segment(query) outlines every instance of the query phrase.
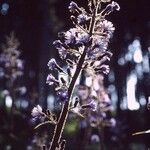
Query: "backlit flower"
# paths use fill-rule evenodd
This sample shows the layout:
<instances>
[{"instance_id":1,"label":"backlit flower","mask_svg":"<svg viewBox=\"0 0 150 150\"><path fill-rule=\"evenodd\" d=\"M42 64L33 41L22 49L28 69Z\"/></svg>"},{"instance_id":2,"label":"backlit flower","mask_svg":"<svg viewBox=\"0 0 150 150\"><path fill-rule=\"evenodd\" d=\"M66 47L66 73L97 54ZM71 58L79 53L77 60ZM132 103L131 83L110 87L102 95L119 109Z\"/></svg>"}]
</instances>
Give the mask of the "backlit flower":
<instances>
[{"instance_id":1,"label":"backlit flower","mask_svg":"<svg viewBox=\"0 0 150 150\"><path fill-rule=\"evenodd\" d=\"M83 24L85 24L88 18L85 14L80 14L77 18L78 23L82 25Z\"/></svg>"},{"instance_id":2,"label":"backlit flower","mask_svg":"<svg viewBox=\"0 0 150 150\"><path fill-rule=\"evenodd\" d=\"M79 44L83 45L89 42L90 37L89 36L87 33L82 33L78 34L78 36L76 38L76 44Z\"/></svg>"},{"instance_id":3,"label":"backlit flower","mask_svg":"<svg viewBox=\"0 0 150 150\"><path fill-rule=\"evenodd\" d=\"M96 73L101 73L108 74L110 70L109 66L107 65L103 65L99 67L94 69Z\"/></svg>"},{"instance_id":4,"label":"backlit flower","mask_svg":"<svg viewBox=\"0 0 150 150\"><path fill-rule=\"evenodd\" d=\"M113 1L112 2L111 6L112 4L112 8L113 8L118 11L120 10L120 7L118 3Z\"/></svg>"},{"instance_id":5,"label":"backlit flower","mask_svg":"<svg viewBox=\"0 0 150 150\"><path fill-rule=\"evenodd\" d=\"M65 33L65 43L68 44L75 44L76 40L77 33L77 29L76 28L72 28L66 32Z\"/></svg>"},{"instance_id":6,"label":"backlit flower","mask_svg":"<svg viewBox=\"0 0 150 150\"><path fill-rule=\"evenodd\" d=\"M93 100L87 105L89 105L92 110L92 111L96 111L97 107L97 102L96 104L95 100Z\"/></svg>"},{"instance_id":7,"label":"backlit flower","mask_svg":"<svg viewBox=\"0 0 150 150\"><path fill-rule=\"evenodd\" d=\"M48 64L47 64L50 70L51 70L55 69L57 64L55 59L53 58L49 60Z\"/></svg>"},{"instance_id":8,"label":"backlit flower","mask_svg":"<svg viewBox=\"0 0 150 150\"><path fill-rule=\"evenodd\" d=\"M70 12L74 13L78 7L78 5L74 2L72 0L68 8L70 11Z\"/></svg>"},{"instance_id":9,"label":"backlit flower","mask_svg":"<svg viewBox=\"0 0 150 150\"><path fill-rule=\"evenodd\" d=\"M33 117L37 117L41 116L42 112L42 107L39 105L37 105L37 106L33 108L31 114Z\"/></svg>"},{"instance_id":10,"label":"backlit flower","mask_svg":"<svg viewBox=\"0 0 150 150\"><path fill-rule=\"evenodd\" d=\"M97 134L93 134L91 137L91 142L94 143L99 143L100 141L100 139L98 135Z\"/></svg>"},{"instance_id":11,"label":"backlit flower","mask_svg":"<svg viewBox=\"0 0 150 150\"><path fill-rule=\"evenodd\" d=\"M58 82L52 74L50 74L47 76L46 83L50 85L57 84Z\"/></svg>"},{"instance_id":12,"label":"backlit flower","mask_svg":"<svg viewBox=\"0 0 150 150\"><path fill-rule=\"evenodd\" d=\"M115 10L119 11L120 9L120 7L118 3L113 1L112 2L112 3L107 5L106 10L105 8L104 14L108 15L109 14Z\"/></svg>"},{"instance_id":13,"label":"backlit flower","mask_svg":"<svg viewBox=\"0 0 150 150\"><path fill-rule=\"evenodd\" d=\"M102 22L100 22L100 26L104 33L106 32L107 33L110 35L112 35L112 33L113 33L115 29L112 23L112 22L105 20Z\"/></svg>"},{"instance_id":14,"label":"backlit flower","mask_svg":"<svg viewBox=\"0 0 150 150\"><path fill-rule=\"evenodd\" d=\"M65 88L59 88L61 89L57 90L57 93L58 99L60 102L64 102L68 100L68 90Z\"/></svg>"},{"instance_id":15,"label":"backlit flower","mask_svg":"<svg viewBox=\"0 0 150 150\"><path fill-rule=\"evenodd\" d=\"M97 48L100 50L98 51L105 51L107 49L108 45L108 40L105 38L103 38L99 36L95 36L93 40L93 46L94 48L92 49Z\"/></svg>"}]
</instances>

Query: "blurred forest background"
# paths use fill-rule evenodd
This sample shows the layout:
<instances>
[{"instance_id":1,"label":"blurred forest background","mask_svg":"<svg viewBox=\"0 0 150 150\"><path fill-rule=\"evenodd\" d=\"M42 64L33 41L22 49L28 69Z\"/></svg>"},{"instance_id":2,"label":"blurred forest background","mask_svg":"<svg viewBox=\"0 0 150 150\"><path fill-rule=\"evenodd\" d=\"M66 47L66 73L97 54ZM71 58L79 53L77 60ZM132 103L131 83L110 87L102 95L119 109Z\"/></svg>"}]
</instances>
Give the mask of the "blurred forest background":
<instances>
[{"instance_id":1,"label":"blurred forest background","mask_svg":"<svg viewBox=\"0 0 150 150\"><path fill-rule=\"evenodd\" d=\"M68 6L70 2L69 0L31 0L0 0L0 55L3 55L4 49L13 48L18 50L22 53L18 55L23 62L23 67L19 65L20 71L24 73L19 79L10 85L8 81L12 82L10 73L8 76L9 80L3 78L3 68L0 64L0 150L36 150L40 149L40 144L50 139L47 133L52 133L52 128L44 127L38 131L34 130L35 122L32 121L31 112L32 108L39 103L44 109L48 108L57 110L55 105L56 103L53 89L46 85L46 79L48 72L47 63L50 58L54 57L58 60L60 64L63 63L59 58L58 53L52 45L53 40L56 40L58 31L64 31L73 26L69 18ZM139 131L148 130L150 127L150 112L147 108L148 97L150 96L150 12L150 0L117 0L121 8L120 12L116 12L109 16L109 20L113 22L116 30L110 44L110 48L113 53L109 75L105 77L105 86L107 89L113 105L113 115L116 119L117 124L115 128L106 128L104 131L104 142L106 146L106 150L147 150L150 145L150 136L149 134L132 137L132 133ZM78 124L78 120L71 119L71 117L66 126L64 135L67 140L67 149L71 150L84 149L77 147L77 142L84 138L81 130ZM85 149L90 149L94 150L99 149L96 142L92 145L86 144ZM14 92L14 85L17 90L13 99L9 96L8 91ZM83 7L87 1L85 0L76 0ZM2 62L1 57L0 62Z\"/></svg>"}]
</instances>

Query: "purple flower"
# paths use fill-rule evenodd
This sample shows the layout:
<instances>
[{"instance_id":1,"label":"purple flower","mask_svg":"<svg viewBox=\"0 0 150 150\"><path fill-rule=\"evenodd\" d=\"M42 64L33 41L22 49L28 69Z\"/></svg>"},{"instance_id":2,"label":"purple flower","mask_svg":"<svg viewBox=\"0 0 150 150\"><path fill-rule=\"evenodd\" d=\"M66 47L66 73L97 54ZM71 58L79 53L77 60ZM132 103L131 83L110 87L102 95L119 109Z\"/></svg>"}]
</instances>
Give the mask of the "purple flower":
<instances>
[{"instance_id":1,"label":"purple flower","mask_svg":"<svg viewBox=\"0 0 150 150\"><path fill-rule=\"evenodd\" d=\"M110 35L111 36L115 29L112 23L112 22L105 20L102 22L100 22L100 27L103 31L104 32L108 33L108 37Z\"/></svg>"},{"instance_id":2,"label":"purple flower","mask_svg":"<svg viewBox=\"0 0 150 150\"><path fill-rule=\"evenodd\" d=\"M59 40L57 40L53 42L53 44L58 51L61 58L64 59L65 59L67 55L67 51L66 48L63 47L62 45L63 45L61 41Z\"/></svg>"},{"instance_id":3,"label":"purple flower","mask_svg":"<svg viewBox=\"0 0 150 150\"><path fill-rule=\"evenodd\" d=\"M109 65L101 65L101 66L94 69L96 73L101 73L108 74L110 70Z\"/></svg>"},{"instance_id":4,"label":"purple flower","mask_svg":"<svg viewBox=\"0 0 150 150\"><path fill-rule=\"evenodd\" d=\"M67 51L64 47L60 47L62 48L58 49L58 51L60 58L65 59L67 55Z\"/></svg>"},{"instance_id":5,"label":"purple flower","mask_svg":"<svg viewBox=\"0 0 150 150\"><path fill-rule=\"evenodd\" d=\"M77 34L77 29L76 28L72 28L66 32L65 33L65 44L75 44L76 40L75 42Z\"/></svg>"},{"instance_id":6,"label":"purple flower","mask_svg":"<svg viewBox=\"0 0 150 150\"><path fill-rule=\"evenodd\" d=\"M117 10L118 12L120 9L120 7L118 3L113 1L112 0L112 4L111 4L113 9Z\"/></svg>"},{"instance_id":7,"label":"purple flower","mask_svg":"<svg viewBox=\"0 0 150 150\"><path fill-rule=\"evenodd\" d=\"M80 14L77 18L78 23L82 25L85 24L88 18L87 15L83 14Z\"/></svg>"},{"instance_id":8,"label":"purple flower","mask_svg":"<svg viewBox=\"0 0 150 150\"><path fill-rule=\"evenodd\" d=\"M50 74L47 76L46 83L50 85L57 84L58 84L58 82L52 74Z\"/></svg>"},{"instance_id":9,"label":"purple flower","mask_svg":"<svg viewBox=\"0 0 150 150\"><path fill-rule=\"evenodd\" d=\"M81 29L77 28L71 28L71 29L65 32L64 33L64 39L62 43L60 40L57 40L53 43L56 48L56 50L57 48L61 57L66 58L66 55L70 52L67 49L71 46L76 46L78 45L79 47L83 45L84 44L88 43L90 38L89 39L89 34L82 31Z\"/></svg>"},{"instance_id":10,"label":"purple flower","mask_svg":"<svg viewBox=\"0 0 150 150\"><path fill-rule=\"evenodd\" d=\"M53 43L53 45L57 48L55 49L61 48L62 44L63 43L59 40L55 40Z\"/></svg>"},{"instance_id":11,"label":"purple flower","mask_svg":"<svg viewBox=\"0 0 150 150\"><path fill-rule=\"evenodd\" d=\"M65 88L61 88L57 90L58 101L59 100L61 102L67 101L68 99L68 90Z\"/></svg>"},{"instance_id":12,"label":"purple flower","mask_svg":"<svg viewBox=\"0 0 150 150\"><path fill-rule=\"evenodd\" d=\"M103 65L100 67L102 71L104 74L108 74L110 70L110 69L109 65Z\"/></svg>"},{"instance_id":13,"label":"purple flower","mask_svg":"<svg viewBox=\"0 0 150 150\"><path fill-rule=\"evenodd\" d=\"M97 102L96 104L95 100L93 100L87 105L89 105L92 110L92 111L96 111L97 107Z\"/></svg>"},{"instance_id":14,"label":"purple flower","mask_svg":"<svg viewBox=\"0 0 150 150\"><path fill-rule=\"evenodd\" d=\"M41 116L42 112L42 107L39 105L38 105L32 109L31 115L36 118L37 117Z\"/></svg>"},{"instance_id":15,"label":"purple flower","mask_svg":"<svg viewBox=\"0 0 150 150\"><path fill-rule=\"evenodd\" d=\"M78 36L76 38L76 44L81 44L82 45L88 43L90 38L89 35L90 34L84 33L80 33L82 34L78 34Z\"/></svg>"},{"instance_id":16,"label":"purple flower","mask_svg":"<svg viewBox=\"0 0 150 150\"><path fill-rule=\"evenodd\" d=\"M113 117L112 119L111 117L110 122L111 127L115 127L116 125L116 121Z\"/></svg>"},{"instance_id":17,"label":"purple flower","mask_svg":"<svg viewBox=\"0 0 150 150\"><path fill-rule=\"evenodd\" d=\"M89 120L90 124L92 127L96 127L98 122L98 120L97 116L93 116L89 115Z\"/></svg>"},{"instance_id":18,"label":"purple flower","mask_svg":"<svg viewBox=\"0 0 150 150\"><path fill-rule=\"evenodd\" d=\"M105 10L105 14L107 15L115 10L119 11L120 9L120 7L118 3L113 1L112 2L112 3L107 5L106 9Z\"/></svg>"},{"instance_id":19,"label":"purple flower","mask_svg":"<svg viewBox=\"0 0 150 150\"><path fill-rule=\"evenodd\" d=\"M95 36L93 40L93 49L96 48L98 48L100 52L101 51L106 51L106 50L108 46L108 40L105 38L103 38L99 36Z\"/></svg>"},{"instance_id":20,"label":"purple flower","mask_svg":"<svg viewBox=\"0 0 150 150\"><path fill-rule=\"evenodd\" d=\"M51 71L52 70L55 69L57 65L56 61L53 57L52 59L50 59L47 65Z\"/></svg>"},{"instance_id":21,"label":"purple flower","mask_svg":"<svg viewBox=\"0 0 150 150\"><path fill-rule=\"evenodd\" d=\"M77 10L78 6L75 2L71 1L71 2L68 8L70 11L71 12L73 13Z\"/></svg>"},{"instance_id":22,"label":"purple flower","mask_svg":"<svg viewBox=\"0 0 150 150\"><path fill-rule=\"evenodd\" d=\"M91 142L94 143L99 143L100 141L100 139L98 135L97 134L93 134L91 137Z\"/></svg>"},{"instance_id":23,"label":"purple flower","mask_svg":"<svg viewBox=\"0 0 150 150\"><path fill-rule=\"evenodd\" d=\"M96 35L93 39L93 44L91 48L90 46L87 50L87 54L89 59L94 59L92 60L96 59L95 60L100 56L101 56L103 52L106 52L108 45L108 40L104 38L97 36Z\"/></svg>"},{"instance_id":24,"label":"purple flower","mask_svg":"<svg viewBox=\"0 0 150 150\"><path fill-rule=\"evenodd\" d=\"M24 66L23 65L23 61L19 59L17 59L16 62L17 68L22 70Z\"/></svg>"}]
</instances>

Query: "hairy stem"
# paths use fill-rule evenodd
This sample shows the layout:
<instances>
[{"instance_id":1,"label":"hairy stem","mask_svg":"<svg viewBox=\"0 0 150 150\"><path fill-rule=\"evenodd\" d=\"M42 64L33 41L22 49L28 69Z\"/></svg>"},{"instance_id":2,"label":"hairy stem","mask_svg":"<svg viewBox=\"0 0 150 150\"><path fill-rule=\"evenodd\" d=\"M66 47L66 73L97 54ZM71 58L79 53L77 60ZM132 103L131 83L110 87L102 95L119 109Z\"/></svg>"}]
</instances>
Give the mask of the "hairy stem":
<instances>
[{"instance_id":1,"label":"hairy stem","mask_svg":"<svg viewBox=\"0 0 150 150\"><path fill-rule=\"evenodd\" d=\"M49 150L57 150L55 149L60 146L58 145L62 142L60 141L62 134L63 130L68 116L70 104L72 96L72 95L76 81L82 70L82 66L83 66L86 55L86 48L85 48L83 53L80 58L79 62L78 62L76 70L74 75L69 86L68 93L68 101L66 101L62 108L59 118L57 125L55 127L54 133L51 145ZM97 4L97 7L94 9L93 14L90 25L89 32L89 34L91 37L94 30L95 24L95 19L97 14L98 6Z\"/></svg>"}]
</instances>

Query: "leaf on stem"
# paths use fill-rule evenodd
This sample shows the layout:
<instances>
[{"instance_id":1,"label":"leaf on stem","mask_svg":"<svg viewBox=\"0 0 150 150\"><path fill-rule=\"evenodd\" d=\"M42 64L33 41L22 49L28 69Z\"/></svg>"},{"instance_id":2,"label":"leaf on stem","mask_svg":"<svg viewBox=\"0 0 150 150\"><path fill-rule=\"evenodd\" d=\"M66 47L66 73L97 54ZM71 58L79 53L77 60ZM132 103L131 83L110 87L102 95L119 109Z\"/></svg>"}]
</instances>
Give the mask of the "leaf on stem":
<instances>
[{"instance_id":1,"label":"leaf on stem","mask_svg":"<svg viewBox=\"0 0 150 150\"><path fill-rule=\"evenodd\" d=\"M56 124L56 122L52 121L46 121L42 123L41 123L34 128L35 130L39 128L44 125L49 124L57 125Z\"/></svg>"},{"instance_id":2,"label":"leaf on stem","mask_svg":"<svg viewBox=\"0 0 150 150\"><path fill-rule=\"evenodd\" d=\"M72 110L69 110L74 113L80 117L83 118L85 118L85 116L80 113L76 111L75 112L72 108Z\"/></svg>"}]
</instances>

